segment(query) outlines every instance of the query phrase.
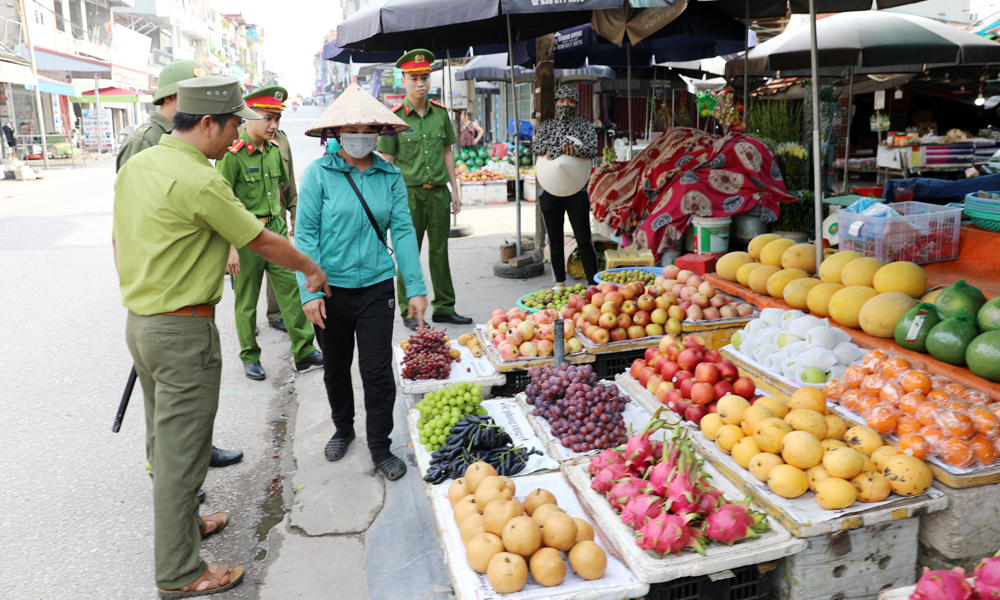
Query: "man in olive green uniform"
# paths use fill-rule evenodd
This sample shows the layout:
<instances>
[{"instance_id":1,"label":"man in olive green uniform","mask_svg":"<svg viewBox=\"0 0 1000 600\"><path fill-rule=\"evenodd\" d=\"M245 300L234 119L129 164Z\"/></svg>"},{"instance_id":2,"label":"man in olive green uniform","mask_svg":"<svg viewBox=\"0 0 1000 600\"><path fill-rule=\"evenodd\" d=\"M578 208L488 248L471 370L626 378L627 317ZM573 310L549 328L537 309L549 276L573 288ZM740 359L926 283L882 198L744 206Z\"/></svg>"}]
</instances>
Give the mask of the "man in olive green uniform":
<instances>
[{"instance_id":1,"label":"man in olive green uniform","mask_svg":"<svg viewBox=\"0 0 1000 600\"><path fill-rule=\"evenodd\" d=\"M305 273L311 289L329 289L324 272L283 238L271 232L236 199L227 181L209 164L209 159L220 159L237 134L240 118L259 119L256 113L246 108L236 78L206 76L180 82L177 89L178 102L171 135L164 135L157 146L136 154L123 166L115 184L113 239L123 305L128 309L126 338L143 389L147 440L147 455L153 478L156 583L163 597L184 597L227 590L241 581L244 568L218 564L208 565L200 556L200 539L222 531L230 519L225 512L200 518L195 493L205 479L210 460L212 430L218 406L222 359L214 312L223 290L223 277L229 245L248 246L271 261Z\"/></svg>"},{"instance_id":2,"label":"man in olive green uniform","mask_svg":"<svg viewBox=\"0 0 1000 600\"><path fill-rule=\"evenodd\" d=\"M455 313L455 293L451 277L448 253L448 242L450 231L449 215L458 213L461 207L457 180L454 174L454 157L452 147L457 141L446 107L437 101L428 100L429 77L435 57L429 50L417 49L404 54L395 64L403 73L403 82L407 92L406 101L390 109L412 127L397 137L382 136L377 149L388 160L400 168L407 188L410 210L420 249L426 231L429 245L429 268L434 291L432 320L437 323L471 324L473 320ZM397 278L398 305L405 325L414 331L418 326L417 319L407 318L406 307L408 302L403 278L400 274ZM447 185L450 181L452 188L450 194Z\"/></svg>"},{"instance_id":3,"label":"man in olive green uniform","mask_svg":"<svg viewBox=\"0 0 1000 600\"><path fill-rule=\"evenodd\" d=\"M285 220L287 212L288 236L294 235L295 214L298 195L292 156L289 142L286 134L280 129L274 134L274 140L277 145L285 166L289 179L279 184L279 204L281 209L280 217ZM267 316L270 326L281 331L287 331L269 275L266 279L267 299Z\"/></svg>"},{"instance_id":4,"label":"man in olive green uniform","mask_svg":"<svg viewBox=\"0 0 1000 600\"><path fill-rule=\"evenodd\" d=\"M259 120L248 122L240 138L215 166L231 185L235 195L269 230L287 239L287 227L280 213L278 185L290 179L277 145L274 140L287 92L279 86L270 86L249 94L243 99L263 117ZM291 342L291 349L297 370L304 370L314 366L322 366L322 354L312 345L315 334L302 309L294 272L265 260L251 250L233 248L230 252L228 271L234 275L236 324L241 347L240 355L248 378L263 381L265 374L260 362L261 349L256 340L256 312L265 270L271 279Z\"/></svg>"},{"instance_id":5,"label":"man in olive green uniform","mask_svg":"<svg viewBox=\"0 0 1000 600\"><path fill-rule=\"evenodd\" d=\"M162 136L170 133L173 128L173 118L177 111L177 84L182 81L207 75L202 63L192 60L177 60L162 68L159 79L159 87L153 98L153 104L159 106L158 111L150 116L150 120L135 130L125 141L119 151L116 161L116 173L134 155L158 144ZM210 467L225 467L239 462L243 457L243 452L238 450L224 450L213 446ZM197 494L200 501L205 501L205 492L199 489Z\"/></svg>"}]
</instances>

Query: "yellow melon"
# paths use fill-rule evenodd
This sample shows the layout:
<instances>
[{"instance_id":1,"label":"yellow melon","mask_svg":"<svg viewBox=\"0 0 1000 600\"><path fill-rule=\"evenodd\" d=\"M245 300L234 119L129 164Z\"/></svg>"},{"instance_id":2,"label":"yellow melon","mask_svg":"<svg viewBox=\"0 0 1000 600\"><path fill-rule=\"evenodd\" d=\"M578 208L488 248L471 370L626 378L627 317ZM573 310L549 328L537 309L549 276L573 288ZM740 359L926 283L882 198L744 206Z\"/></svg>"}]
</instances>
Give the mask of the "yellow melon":
<instances>
[{"instance_id":1,"label":"yellow melon","mask_svg":"<svg viewBox=\"0 0 1000 600\"><path fill-rule=\"evenodd\" d=\"M810 278L800 278L787 283L783 291L783 297L786 303L794 308L802 310L808 309L807 298L809 292L812 288L821 284L820 279Z\"/></svg>"},{"instance_id":2,"label":"yellow melon","mask_svg":"<svg viewBox=\"0 0 1000 600\"><path fill-rule=\"evenodd\" d=\"M881 293L867 301L862 307L859 316L859 322L861 329L870 335L881 338L893 338L896 324L903 314L916 305L917 301L912 297L902 292L886 292Z\"/></svg>"},{"instance_id":3,"label":"yellow melon","mask_svg":"<svg viewBox=\"0 0 1000 600\"><path fill-rule=\"evenodd\" d=\"M810 277L806 271L795 268L786 268L779 271L770 277L767 282L766 287L768 295L774 298L783 299L783 293L787 284L795 280Z\"/></svg>"},{"instance_id":4,"label":"yellow melon","mask_svg":"<svg viewBox=\"0 0 1000 600\"><path fill-rule=\"evenodd\" d=\"M754 269L763 265L758 262L751 262L739 267L737 271L737 282L741 285L748 287L749 276Z\"/></svg>"},{"instance_id":5,"label":"yellow melon","mask_svg":"<svg viewBox=\"0 0 1000 600\"><path fill-rule=\"evenodd\" d=\"M764 265L781 267L782 257L785 251L795 245L795 242L788 239L783 238L769 242L761 251L760 260Z\"/></svg>"},{"instance_id":6,"label":"yellow melon","mask_svg":"<svg viewBox=\"0 0 1000 600\"><path fill-rule=\"evenodd\" d=\"M934 304L937 297L940 293L944 291L945 287L939 287L931 291L926 294L920 298L920 303L927 303Z\"/></svg>"},{"instance_id":7,"label":"yellow melon","mask_svg":"<svg viewBox=\"0 0 1000 600\"><path fill-rule=\"evenodd\" d=\"M860 329L860 313L865 303L876 296L877 292L873 288L859 285L845 287L833 294L829 302L829 316L835 320L838 324L855 329Z\"/></svg>"},{"instance_id":8,"label":"yellow melon","mask_svg":"<svg viewBox=\"0 0 1000 600\"><path fill-rule=\"evenodd\" d=\"M841 271L841 283L845 286L849 287L854 286L861 286L872 287L874 277L878 270L884 266L883 262L877 259L868 257L862 257L849 262Z\"/></svg>"},{"instance_id":9,"label":"yellow melon","mask_svg":"<svg viewBox=\"0 0 1000 600\"><path fill-rule=\"evenodd\" d=\"M927 278L923 269L915 263L904 261L899 261L885 265L878 270L873 279L873 287L880 294L891 292L899 292L917 299L926 293Z\"/></svg>"},{"instance_id":10,"label":"yellow melon","mask_svg":"<svg viewBox=\"0 0 1000 600\"><path fill-rule=\"evenodd\" d=\"M816 246L812 244L801 243L793 246L787 249L782 256L781 261L783 268L788 269L801 269L811 275L816 273Z\"/></svg>"},{"instance_id":11,"label":"yellow melon","mask_svg":"<svg viewBox=\"0 0 1000 600\"><path fill-rule=\"evenodd\" d=\"M841 283L842 279L841 274L843 267L850 262L864 255L854 251L842 251L834 254L825 259L820 266L819 271L820 279L824 282L837 283Z\"/></svg>"},{"instance_id":12,"label":"yellow melon","mask_svg":"<svg viewBox=\"0 0 1000 600\"><path fill-rule=\"evenodd\" d=\"M770 277L780 271L780 267L771 265L763 265L756 268L750 273L748 281L749 287L758 294L767 294L767 282Z\"/></svg>"},{"instance_id":13,"label":"yellow melon","mask_svg":"<svg viewBox=\"0 0 1000 600\"><path fill-rule=\"evenodd\" d=\"M839 283L827 282L813 287L807 294L807 306L809 311L813 314L821 318L830 316L829 307L829 302L834 294L845 287Z\"/></svg>"},{"instance_id":14,"label":"yellow melon","mask_svg":"<svg viewBox=\"0 0 1000 600\"><path fill-rule=\"evenodd\" d=\"M780 235L774 234L762 234L754 238L749 242L747 251L755 261L759 260L761 251L765 245L774 240L782 239Z\"/></svg>"},{"instance_id":15,"label":"yellow melon","mask_svg":"<svg viewBox=\"0 0 1000 600\"><path fill-rule=\"evenodd\" d=\"M739 268L748 263L754 262L753 258L747 252L730 252L718 260L716 264L716 273L722 278L728 281L737 282L737 272Z\"/></svg>"}]
</instances>

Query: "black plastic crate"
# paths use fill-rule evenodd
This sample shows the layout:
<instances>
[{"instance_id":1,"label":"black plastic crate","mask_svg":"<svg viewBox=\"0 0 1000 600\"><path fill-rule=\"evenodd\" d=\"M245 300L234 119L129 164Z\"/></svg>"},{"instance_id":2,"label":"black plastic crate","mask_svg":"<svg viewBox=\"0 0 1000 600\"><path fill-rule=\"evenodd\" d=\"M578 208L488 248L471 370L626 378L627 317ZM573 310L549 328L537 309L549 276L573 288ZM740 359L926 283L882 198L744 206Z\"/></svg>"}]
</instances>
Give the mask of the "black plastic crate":
<instances>
[{"instance_id":1,"label":"black plastic crate","mask_svg":"<svg viewBox=\"0 0 1000 600\"><path fill-rule=\"evenodd\" d=\"M505 373L506 379L506 384L499 386L494 386L492 394L494 398L508 398L524 391L529 384L531 378L526 370L510 371Z\"/></svg>"},{"instance_id":2,"label":"black plastic crate","mask_svg":"<svg viewBox=\"0 0 1000 600\"><path fill-rule=\"evenodd\" d=\"M646 597L647 600L767 600L769 596L769 572L762 573L757 564L731 569L734 576L712 581L709 576L689 577L651 585L650 590Z\"/></svg>"},{"instance_id":3,"label":"black plastic crate","mask_svg":"<svg viewBox=\"0 0 1000 600\"><path fill-rule=\"evenodd\" d=\"M596 359L594 365L594 371L599 379L613 379L615 375L628 371L635 359L644 357L647 348L642 348L633 350L596 354Z\"/></svg>"}]
</instances>

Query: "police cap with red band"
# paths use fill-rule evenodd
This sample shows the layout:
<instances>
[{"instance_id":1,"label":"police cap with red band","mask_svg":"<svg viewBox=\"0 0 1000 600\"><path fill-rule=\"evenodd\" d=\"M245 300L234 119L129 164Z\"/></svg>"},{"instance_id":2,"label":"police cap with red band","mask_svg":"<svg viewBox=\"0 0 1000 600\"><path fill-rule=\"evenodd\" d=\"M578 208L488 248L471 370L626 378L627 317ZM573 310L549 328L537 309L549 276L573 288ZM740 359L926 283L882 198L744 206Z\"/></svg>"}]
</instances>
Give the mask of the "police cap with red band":
<instances>
[{"instance_id":1,"label":"police cap with red band","mask_svg":"<svg viewBox=\"0 0 1000 600\"><path fill-rule=\"evenodd\" d=\"M283 111L283 103L287 98L288 94L285 88L278 86L268 86L243 96L246 103L249 108L253 108L276 111Z\"/></svg>"},{"instance_id":2,"label":"police cap with red band","mask_svg":"<svg viewBox=\"0 0 1000 600\"><path fill-rule=\"evenodd\" d=\"M430 73L432 69L432 64L435 60L434 54L428 50L424 49L415 49L404 54L401 58L396 61L395 66L405 73Z\"/></svg>"}]
</instances>

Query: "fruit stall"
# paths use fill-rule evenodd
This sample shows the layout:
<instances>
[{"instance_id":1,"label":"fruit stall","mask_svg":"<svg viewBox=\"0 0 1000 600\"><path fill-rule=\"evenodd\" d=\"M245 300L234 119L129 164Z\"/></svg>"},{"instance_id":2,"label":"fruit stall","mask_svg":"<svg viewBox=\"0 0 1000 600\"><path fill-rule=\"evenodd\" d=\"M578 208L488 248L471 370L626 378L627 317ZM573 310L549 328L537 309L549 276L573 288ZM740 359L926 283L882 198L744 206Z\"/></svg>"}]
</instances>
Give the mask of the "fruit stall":
<instances>
[{"instance_id":1,"label":"fruit stall","mask_svg":"<svg viewBox=\"0 0 1000 600\"><path fill-rule=\"evenodd\" d=\"M404 396L408 409L416 401L413 397L440 389L455 382L466 382L487 387L504 384L505 378L483 354L482 350L471 334L450 341L443 331L423 329L400 344L393 346L393 367L398 390Z\"/></svg>"}]
</instances>

